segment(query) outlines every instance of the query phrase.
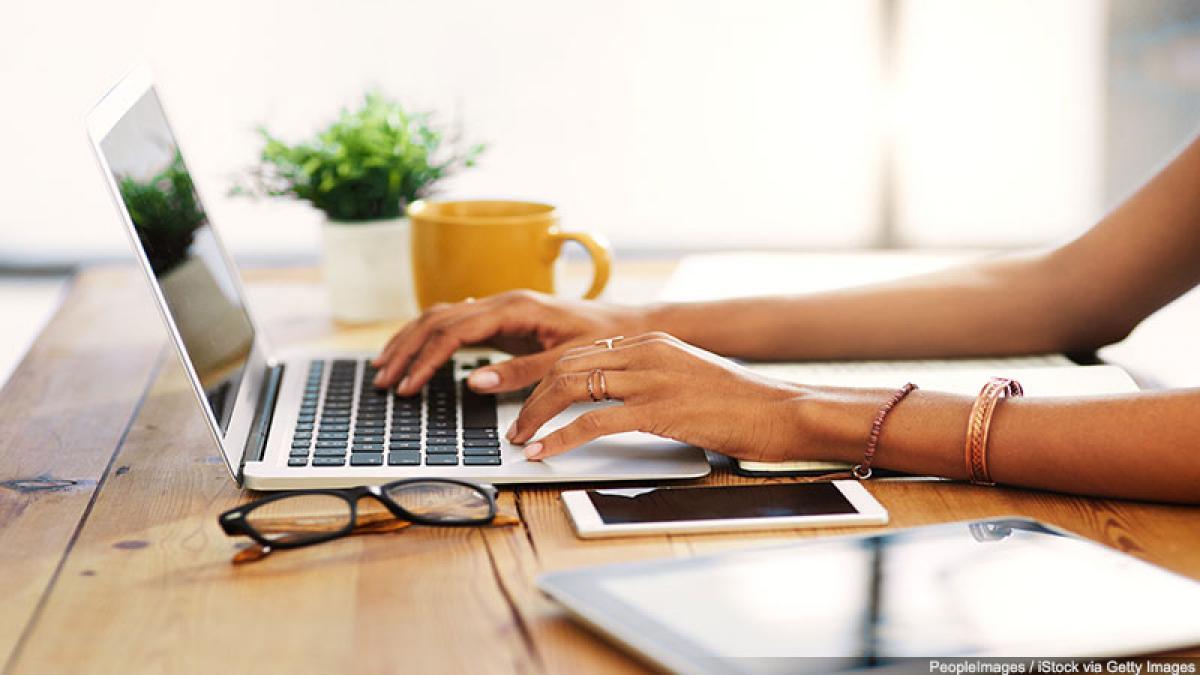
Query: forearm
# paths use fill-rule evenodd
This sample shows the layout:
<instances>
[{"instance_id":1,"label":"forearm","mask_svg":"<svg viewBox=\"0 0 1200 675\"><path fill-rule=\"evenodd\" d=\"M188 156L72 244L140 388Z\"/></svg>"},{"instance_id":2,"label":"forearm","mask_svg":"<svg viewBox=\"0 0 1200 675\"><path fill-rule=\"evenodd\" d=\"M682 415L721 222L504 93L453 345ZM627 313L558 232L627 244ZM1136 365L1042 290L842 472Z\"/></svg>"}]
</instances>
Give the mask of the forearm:
<instances>
[{"instance_id":1,"label":"forearm","mask_svg":"<svg viewBox=\"0 0 1200 675\"><path fill-rule=\"evenodd\" d=\"M803 296L743 299L691 304L662 305L648 310L647 325L723 355L754 359L907 358L1044 353L1095 347L1120 338L1124 326L1108 326L1088 314L1095 303L1080 303L1063 296L1079 294L1068 287L1075 279L1062 271L1053 253L987 261L974 265L885 284Z\"/></svg>"},{"instance_id":2,"label":"forearm","mask_svg":"<svg viewBox=\"0 0 1200 675\"><path fill-rule=\"evenodd\" d=\"M993 419L988 446L990 472L996 482L1077 494L1200 504L1200 389L1087 398L1023 398L1002 400ZM933 475L962 479L967 477L964 454L967 420L972 404L972 398L917 390L904 399L886 419L874 465L919 475ZM872 417L890 391L821 388L797 399L796 423L812 440L811 457L860 463Z\"/></svg>"}]
</instances>

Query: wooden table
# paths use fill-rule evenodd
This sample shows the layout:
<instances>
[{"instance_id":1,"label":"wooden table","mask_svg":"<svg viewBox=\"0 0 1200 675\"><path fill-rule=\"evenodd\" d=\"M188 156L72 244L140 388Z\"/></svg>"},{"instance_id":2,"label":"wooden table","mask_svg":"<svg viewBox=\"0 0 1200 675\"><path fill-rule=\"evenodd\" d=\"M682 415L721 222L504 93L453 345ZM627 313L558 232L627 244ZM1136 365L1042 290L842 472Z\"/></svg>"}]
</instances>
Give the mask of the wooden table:
<instances>
[{"instance_id":1,"label":"wooden table","mask_svg":"<svg viewBox=\"0 0 1200 675\"><path fill-rule=\"evenodd\" d=\"M7 672L373 672L611 672L644 670L644 666L575 625L537 591L533 581L540 572L607 562L677 556L840 533L785 530L735 535L656 536L612 541L581 541L574 536L553 488L503 490L500 508L521 517L521 526L500 529L414 529L390 535L354 537L235 568L228 563L236 544L217 527L216 514L244 500L204 432L201 419L142 280L129 268L96 268L81 273L63 305L0 395L0 655ZM891 511L893 528L996 515L1023 515L1052 523L1200 580L1200 510L960 484L872 482L868 488ZM395 327L339 328L329 320L314 273L276 270L247 273L253 303L276 344L313 343L372 349ZM671 266L663 263L620 264L613 294L628 299L648 297ZM703 484L750 483L720 466Z\"/></svg>"}]
</instances>

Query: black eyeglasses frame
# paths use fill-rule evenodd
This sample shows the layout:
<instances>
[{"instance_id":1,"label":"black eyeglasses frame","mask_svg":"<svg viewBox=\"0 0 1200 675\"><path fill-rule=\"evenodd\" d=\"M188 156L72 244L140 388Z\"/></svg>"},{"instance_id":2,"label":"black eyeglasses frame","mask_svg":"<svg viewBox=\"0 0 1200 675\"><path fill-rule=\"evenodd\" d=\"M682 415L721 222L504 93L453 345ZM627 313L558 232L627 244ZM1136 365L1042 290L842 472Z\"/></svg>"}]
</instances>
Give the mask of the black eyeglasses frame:
<instances>
[{"instance_id":1,"label":"black eyeglasses frame","mask_svg":"<svg viewBox=\"0 0 1200 675\"><path fill-rule=\"evenodd\" d=\"M279 492L225 511L217 518L225 534L232 536L246 536L263 546L272 549L293 549L317 544L350 535L354 531L357 521L357 502L369 496L379 502L396 518L423 525L458 527L474 527L491 523L497 514L496 489L493 485L446 478L412 478L399 480L376 486L361 486L352 488L300 490ZM347 525L337 531L316 534L309 538L293 541L271 540L259 533L247 520L247 516L256 509L273 502L289 498L310 495L326 495L342 499L348 503L350 514ZM429 518L409 512L386 495L389 490L404 485L430 483L450 484L474 490L487 498L489 505L488 516L479 518L450 520Z\"/></svg>"}]
</instances>

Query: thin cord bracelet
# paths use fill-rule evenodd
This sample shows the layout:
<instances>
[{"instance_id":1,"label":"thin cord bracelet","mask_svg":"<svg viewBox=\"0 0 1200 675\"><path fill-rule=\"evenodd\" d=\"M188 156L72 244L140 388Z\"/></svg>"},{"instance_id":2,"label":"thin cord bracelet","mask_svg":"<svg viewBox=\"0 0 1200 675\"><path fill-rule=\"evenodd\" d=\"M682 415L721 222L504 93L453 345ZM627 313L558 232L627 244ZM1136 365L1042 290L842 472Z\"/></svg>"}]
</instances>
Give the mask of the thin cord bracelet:
<instances>
[{"instance_id":1,"label":"thin cord bracelet","mask_svg":"<svg viewBox=\"0 0 1200 675\"><path fill-rule=\"evenodd\" d=\"M895 406L910 393L919 388L916 384L909 382L895 392L891 398L878 410L872 424L862 463L854 466L851 471L852 475L859 480L868 480L873 474L872 463L877 450L880 436L885 419Z\"/></svg>"}]
</instances>

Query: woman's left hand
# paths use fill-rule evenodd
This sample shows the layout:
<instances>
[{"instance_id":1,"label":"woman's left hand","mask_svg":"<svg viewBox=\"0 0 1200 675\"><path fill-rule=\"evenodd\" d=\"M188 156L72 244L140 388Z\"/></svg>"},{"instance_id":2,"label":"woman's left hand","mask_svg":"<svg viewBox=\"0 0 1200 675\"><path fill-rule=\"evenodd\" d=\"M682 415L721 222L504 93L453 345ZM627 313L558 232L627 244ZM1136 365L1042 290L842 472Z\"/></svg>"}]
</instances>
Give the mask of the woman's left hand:
<instances>
[{"instance_id":1,"label":"woman's left hand","mask_svg":"<svg viewBox=\"0 0 1200 675\"><path fill-rule=\"evenodd\" d=\"M761 377L729 361L663 333L651 333L617 341L611 349L604 345L576 348L565 353L528 398L507 436L513 443L526 443L525 455L536 461L556 455L603 436L626 431L641 431L744 459L776 461L798 458L798 449L805 446L797 419L797 405L806 393L803 387ZM530 444L529 442L544 424L573 403L591 401L602 396L598 371L602 373L607 395L624 403L586 412L567 425Z\"/></svg>"}]
</instances>

